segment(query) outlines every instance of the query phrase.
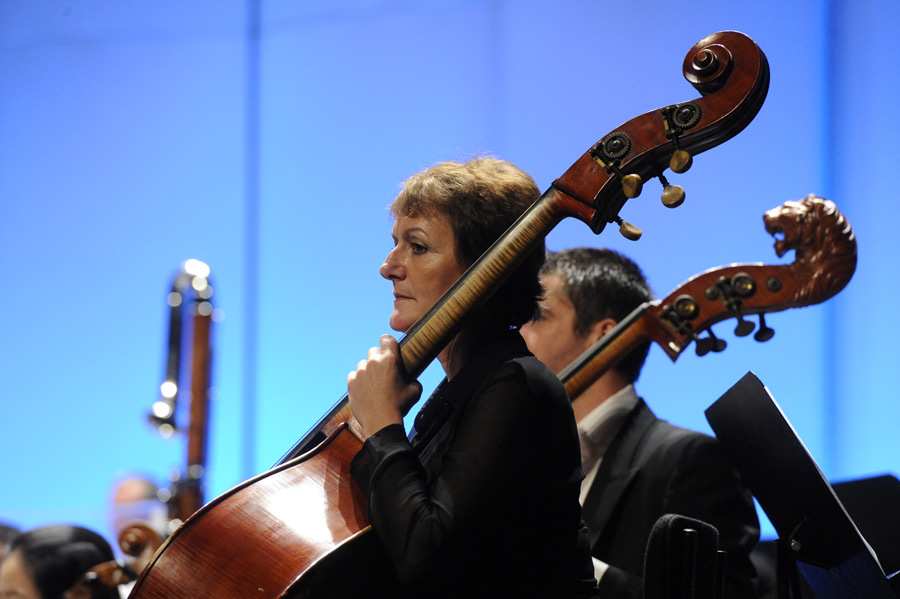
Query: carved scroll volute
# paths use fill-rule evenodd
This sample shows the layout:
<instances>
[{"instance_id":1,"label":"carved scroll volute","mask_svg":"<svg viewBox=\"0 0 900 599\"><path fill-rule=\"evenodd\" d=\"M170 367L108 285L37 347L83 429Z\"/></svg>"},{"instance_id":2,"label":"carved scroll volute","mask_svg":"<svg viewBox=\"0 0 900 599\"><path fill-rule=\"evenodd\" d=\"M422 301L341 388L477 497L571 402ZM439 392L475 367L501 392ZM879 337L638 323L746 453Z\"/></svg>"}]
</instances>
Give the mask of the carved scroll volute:
<instances>
[{"instance_id":1,"label":"carved scroll volute","mask_svg":"<svg viewBox=\"0 0 900 599\"><path fill-rule=\"evenodd\" d=\"M598 207L591 227L598 233L608 223L613 222L627 199L625 191L616 179L637 174L643 181L662 175L676 151L698 154L734 137L750 123L761 107L768 91L769 71L766 57L752 39L738 32L726 31L707 36L690 49L683 63L683 76L704 96L648 112L621 125L581 157L572 168L554 182L554 186L567 194ZM614 153L605 145L615 138L619 141Z\"/></svg>"},{"instance_id":2,"label":"carved scroll volute","mask_svg":"<svg viewBox=\"0 0 900 599\"><path fill-rule=\"evenodd\" d=\"M122 529L119 535L118 542L123 553L131 558L131 567L137 575L145 568L162 544L163 540L160 534L148 524L143 522L136 522Z\"/></svg>"}]
</instances>

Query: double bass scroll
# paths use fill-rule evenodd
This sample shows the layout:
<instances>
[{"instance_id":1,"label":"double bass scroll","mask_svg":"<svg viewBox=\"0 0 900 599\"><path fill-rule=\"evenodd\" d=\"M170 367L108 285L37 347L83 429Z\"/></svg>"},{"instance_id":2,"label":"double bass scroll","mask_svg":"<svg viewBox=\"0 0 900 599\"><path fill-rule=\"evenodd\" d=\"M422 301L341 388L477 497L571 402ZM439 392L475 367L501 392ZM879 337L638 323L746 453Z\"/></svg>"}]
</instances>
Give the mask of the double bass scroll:
<instances>
[{"instance_id":1,"label":"double bass scroll","mask_svg":"<svg viewBox=\"0 0 900 599\"><path fill-rule=\"evenodd\" d=\"M642 304L559 374L570 396L577 397L598 378L639 345L650 341L656 342L673 361L693 342L698 355L724 350L726 342L712 334L712 325L733 317L738 321L735 331L736 336L748 336L756 326L744 317L759 315L759 326L753 338L763 343L775 334L765 323L764 314L824 302L842 290L854 274L857 258L856 238L850 225L832 201L810 195L801 200L787 202L766 212L763 217L765 229L771 236L784 235L773 244L778 257L791 250L795 251L794 263L781 265L751 264L732 264L710 269L687 280L663 299Z\"/></svg>"}]
</instances>

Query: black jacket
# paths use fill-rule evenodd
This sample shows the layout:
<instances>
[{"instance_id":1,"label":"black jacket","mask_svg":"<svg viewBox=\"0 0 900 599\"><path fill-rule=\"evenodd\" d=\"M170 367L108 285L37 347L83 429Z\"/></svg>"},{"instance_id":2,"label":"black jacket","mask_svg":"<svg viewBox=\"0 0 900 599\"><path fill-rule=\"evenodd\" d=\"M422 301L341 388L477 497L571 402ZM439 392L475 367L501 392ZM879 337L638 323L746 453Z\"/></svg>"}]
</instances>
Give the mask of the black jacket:
<instances>
[{"instance_id":1,"label":"black jacket","mask_svg":"<svg viewBox=\"0 0 900 599\"><path fill-rule=\"evenodd\" d=\"M589 529L593 556L611 566L601 578L599 586L602 597L641 599L642 595L642 580L644 557L649 533L658 518L668 513L682 514L709 523L718 528L720 549L727 550L726 587L725 596L731 599L753 598L752 581L756 573L748 556L759 539L759 523L750 493L744 488L737 473L726 459L716 439L704 434L677 427L657 418L641 400L608 448L584 503L583 516Z\"/></svg>"}]
</instances>

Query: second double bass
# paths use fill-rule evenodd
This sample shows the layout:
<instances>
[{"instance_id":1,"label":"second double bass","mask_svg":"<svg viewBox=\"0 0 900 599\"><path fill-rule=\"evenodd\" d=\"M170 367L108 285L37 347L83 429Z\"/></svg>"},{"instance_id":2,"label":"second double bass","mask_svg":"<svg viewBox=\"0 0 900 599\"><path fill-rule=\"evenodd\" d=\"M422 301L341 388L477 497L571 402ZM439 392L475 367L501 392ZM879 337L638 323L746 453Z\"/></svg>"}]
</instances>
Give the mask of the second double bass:
<instances>
[{"instance_id":1,"label":"second double bass","mask_svg":"<svg viewBox=\"0 0 900 599\"><path fill-rule=\"evenodd\" d=\"M765 324L764 314L824 302L842 290L852 277L857 261L856 240L852 228L833 202L810 194L801 200L788 202L765 213L764 220L766 229L771 235L783 234L784 238L775 241L776 254L780 257L790 250L796 250L796 259L792 264L776 265L752 264L733 264L710 269L687 280L663 299L648 302L638 307L603 338L558 374L573 399L637 346L651 340L657 343L673 361L693 342L698 355L723 351L727 343L713 334L712 325L728 318L737 318L736 336L748 336L756 326L744 317L758 314L760 319L754 338L760 342L768 341L775 332Z\"/></svg>"},{"instance_id":2,"label":"second double bass","mask_svg":"<svg viewBox=\"0 0 900 599\"><path fill-rule=\"evenodd\" d=\"M337 560L352 559L354 569L368 563L360 554L372 540L363 495L348 474L349 463L361 445L347 430L346 400L341 400L297 445L280 465L210 502L170 538L137 583L132 597L222 596L235 597L326 596L330 592L327 573ZM736 134L755 116L765 96L769 76L765 58L751 39L730 31L702 40L685 58L685 76L705 95L701 98L652 111L625 123L592 147L461 277L436 305L413 326L401 342L402 359L409 377L415 378L462 326L471 310L485 300L562 218L574 215L598 233L613 221L629 234L634 232L617 216L622 205L639 191L641 180L661 174L674 154L678 170L685 167L684 156L704 151Z\"/></svg>"}]
</instances>

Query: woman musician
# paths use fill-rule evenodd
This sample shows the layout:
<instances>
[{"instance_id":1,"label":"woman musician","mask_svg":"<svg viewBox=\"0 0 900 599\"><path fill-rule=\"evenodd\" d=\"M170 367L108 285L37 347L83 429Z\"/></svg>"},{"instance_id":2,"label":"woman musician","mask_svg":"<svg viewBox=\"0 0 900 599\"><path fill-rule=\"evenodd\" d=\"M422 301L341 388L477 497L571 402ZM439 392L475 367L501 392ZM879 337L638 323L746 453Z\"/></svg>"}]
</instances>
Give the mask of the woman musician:
<instances>
[{"instance_id":1,"label":"woman musician","mask_svg":"<svg viewBox=\"0 0 900 599\"><path fill-rule=\"evenodd\" d=\"M421 384L403 379L397 340L387 334L348 377L349 402L354 418L350 428L365 442L350 469L367 498L370 521L410 597L593 597L597 591L578 500L581 480L580 448L570 402L559 380L528 351L518 329L534 317L542 290L537 275L546 253L542 243L487 302L482 304L438 356L446 376L418 414L408 439L402 418L421 393ZM389 326L405 333L540 194L531 177L510 163L485 156L463 163L443 162L409 178L392 205L394 244L379 272L392 283L395 300Z\"/></svg>"}]
</instances>

